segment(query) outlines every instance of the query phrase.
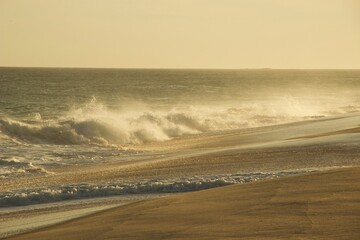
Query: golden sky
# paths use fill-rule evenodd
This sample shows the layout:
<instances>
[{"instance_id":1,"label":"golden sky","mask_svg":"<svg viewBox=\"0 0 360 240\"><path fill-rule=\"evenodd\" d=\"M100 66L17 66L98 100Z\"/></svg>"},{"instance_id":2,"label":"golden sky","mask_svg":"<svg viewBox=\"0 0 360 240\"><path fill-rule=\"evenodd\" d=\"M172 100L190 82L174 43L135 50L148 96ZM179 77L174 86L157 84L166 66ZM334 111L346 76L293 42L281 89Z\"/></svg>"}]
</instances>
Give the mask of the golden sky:
<instances>
[{"instance_id":1,"label":"golden sky","mask_svg":"<svg viewBox=\"0 0 360 240\"><path fill-rule=\"evenodd\" d=\"M360 68L360 0L181 0L0 0L0 66L77 67L149 68L331 68Z\"/></svg>"}]
</instances>

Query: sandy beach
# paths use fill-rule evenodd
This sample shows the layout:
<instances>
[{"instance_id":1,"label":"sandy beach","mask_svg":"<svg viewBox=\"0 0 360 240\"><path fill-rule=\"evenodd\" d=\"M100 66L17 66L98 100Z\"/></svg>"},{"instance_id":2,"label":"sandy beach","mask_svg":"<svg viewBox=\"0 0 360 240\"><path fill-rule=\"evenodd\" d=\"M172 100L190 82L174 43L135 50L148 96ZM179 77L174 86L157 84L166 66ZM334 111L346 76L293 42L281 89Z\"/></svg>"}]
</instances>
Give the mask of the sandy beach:
<instances>
[{"instance_id":1,"label":"sandy beach","mask_svg":"<svg viewBox=\"0 0 360 240\"><path fill-rule=\"evenodd\" d=\"M287 177L279 179L224 187L139 202L96 214L30 233L8 239L241 239L356 239L360 237L360 187L358 183L360 179L360 168L346 168L324 172Z\"/></svg>"}]
</instances>

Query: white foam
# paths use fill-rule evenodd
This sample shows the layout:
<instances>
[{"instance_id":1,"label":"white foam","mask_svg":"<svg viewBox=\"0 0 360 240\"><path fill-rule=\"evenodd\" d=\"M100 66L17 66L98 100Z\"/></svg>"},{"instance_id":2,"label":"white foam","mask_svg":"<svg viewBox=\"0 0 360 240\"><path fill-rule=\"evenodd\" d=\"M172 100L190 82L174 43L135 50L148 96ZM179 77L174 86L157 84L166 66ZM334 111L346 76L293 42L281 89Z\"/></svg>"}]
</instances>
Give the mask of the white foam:
<instances>
[{"instance_id":1,"label":"white foam","mask_svg":"<svg viewBox=\"0 0 360 240\"><path fill-rule=\"evenodd\" d=\"M53 202L65 200L119 195L128 194L168 193L184 192L193 191L228 185L256 181L309 172L319 171L315 169L303 169L301 170L261 173L263 172L251 173L225 174L210 176L198 176L169 179L152 179L133 182L118 182L103 184L86 184L66 185L54 187L35 189L27 189L9 192L0 193L0 206L14 206L35 204L40 203Z\"/></svg>"},{"instance_id":2,"label":"white foam","mask_svg":"<svg viewBox=\"0 0 360 240\"><path fill-rule=\"evenodd\" d=\"M20 158L13 157L9 158L0 158L0 178L6 178L10 176L15 177L20 175L29 174L53 174L52 172L48 171L43 167L40 167L35 165L31 162L27 162L23 160L25 159Z\"/></svg>"},{"instance_id":3,"label":"white foam","mask_svg":"<svg viewBox=\"0 0 360 240\"><path fill-rule=\"evenodd\" d=\"M248 103L240 105L233 105L220 107L206 106L175 107L168 111L164 111L144 108L140 109L117 111L109 109L94 99L88 103L69 111L59 118L53 119L44 119L38 114L31 120L16 120L8 118L0 119L0 130L11 138L28 143L41 144L77 145L81 144L112 145L142 143L152 141L162 141L190 134L195 134L212 131L264 126L331 115L330 108L334 111L334 106L317 105L310 101L302 101L288 96L270 101ZM360 110L360 106L353 106L341 107L336 105L336 113L341 113Z\"/></svg>"}]
</instances>

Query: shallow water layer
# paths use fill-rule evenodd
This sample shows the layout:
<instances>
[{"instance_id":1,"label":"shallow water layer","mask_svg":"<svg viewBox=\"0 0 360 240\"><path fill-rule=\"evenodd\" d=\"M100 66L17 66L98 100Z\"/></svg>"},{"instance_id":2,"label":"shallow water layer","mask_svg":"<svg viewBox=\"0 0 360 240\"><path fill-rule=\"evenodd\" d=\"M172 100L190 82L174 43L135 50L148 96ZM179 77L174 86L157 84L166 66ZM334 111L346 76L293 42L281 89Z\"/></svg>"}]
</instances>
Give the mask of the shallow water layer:
<instances>
[{"instance_id":1,"label":"shallow water layer","mask_svg":"<svg viewBox=\"0 0 360 240\"><path fill-rule=\"evenodd\" d=\"M73 219L96 213L104 210L139 201L166 196L166 194L138 194L136 195L130 195L102 198L83 199L66 201L44 204L40 204L28 206L3 208L0 209L0 238L3 238L34 230L40 228L46 227Z\"/></svg>"}]
</instances>

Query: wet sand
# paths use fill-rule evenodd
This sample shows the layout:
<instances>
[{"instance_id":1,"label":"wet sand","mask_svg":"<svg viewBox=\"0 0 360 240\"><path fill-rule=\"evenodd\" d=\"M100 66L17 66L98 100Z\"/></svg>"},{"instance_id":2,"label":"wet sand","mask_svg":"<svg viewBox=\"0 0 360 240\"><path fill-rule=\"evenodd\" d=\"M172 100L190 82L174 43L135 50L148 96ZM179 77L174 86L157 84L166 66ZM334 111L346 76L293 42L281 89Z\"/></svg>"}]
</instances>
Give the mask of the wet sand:
<instances>
[{"instance_id":1,"label":"wet sand","mask_svg":"<svg viewBox=\"0 0 360 240\"><path fill-rule=\"evenodd\" d=\"M62 201L32 205L11 207L9 208L0 208L0 239L31 231L35 229L43 228L47 226L51 226L66 221L95 213L103 210L108 209L138 201L166 196L168 194L129 194L127 195L114 196L99 198L89 198L73 200Z\"/></svg>"},{"instance_id":2,"label":"wet sand","mask_svg":"<svg viewBox=\"0 0 360 240\"><path fill-rule=\"evenodd\" d=\"M360 167L353 167L317 173L300 175L273 180L223 187L139 202L64 223L8 239L238 239L256 239L260 238L277 239L359 239L360 233Z\"/></svg>"}]
</instances>

